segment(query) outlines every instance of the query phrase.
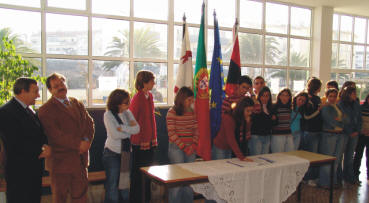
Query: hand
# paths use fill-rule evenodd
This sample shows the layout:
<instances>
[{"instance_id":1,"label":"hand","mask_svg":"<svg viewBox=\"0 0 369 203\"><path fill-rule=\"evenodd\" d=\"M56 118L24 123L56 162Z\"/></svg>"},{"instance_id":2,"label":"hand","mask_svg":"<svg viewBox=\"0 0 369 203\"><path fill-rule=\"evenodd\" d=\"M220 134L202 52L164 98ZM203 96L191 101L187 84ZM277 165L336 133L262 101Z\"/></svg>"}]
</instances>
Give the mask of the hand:
<instances>
[{"instance_id":1,"label":"hand","mask_svg":"<svg viewBox=\"0 0 369 203\"><path fill-rule=\"evenodd\" d=\"M253 162L253 160L249 158L245 157L242 161L251 162Z\"/></svg>"},{"instance_id":2,"label":"hand","mask_svg":"<svg viewBox=\"0 0 369 203\"><path fill-rule=\"evenodd\" d=\"M350 134L350 137L354 137L358 136L358 132L353 132L355 133Z\"/></svg>"},{"instance_id":3,"label":"hand","mask_svg":"<svg viewBox=\"0 0 369 203\"><path fill-rule=\"evenodd\" d=\"M194 149L193 149L192 145L189 146L184 149L184 151L186 155L190 155L194 153Z\"/></svg>"},{"instance_id":4,"label":"hand","mask_svg":"<svg viewBox=\"0 0 369 203\"><path fill-rule=\"evenodd\" d=\"M42 147L42 151L38 158L41 159L41 158L45 158L50 157L51 153L51 149L48 145L44 144Z\"/></svg>"},{"instance_id":5,"label":"hand","mask_svg":"<svg viewBox=\"0 0 369 203\"><path fill-rule=\"evenodd\" d=\"M132 126L136 126L137 124L134 120L130 120L132 121L129 121L129 125Z\"/></svg>"},{"instance_id":6,"label":"hand","mask_svg":"<svg viewBox=\"0 0 369 203\"><path fill-rule=\"evenodd\" d=\"M81 154L87 152L89 150L90 146L91 143L88 141L81 141L80 146L79 154Z\"/></svg>"}]
</instances>

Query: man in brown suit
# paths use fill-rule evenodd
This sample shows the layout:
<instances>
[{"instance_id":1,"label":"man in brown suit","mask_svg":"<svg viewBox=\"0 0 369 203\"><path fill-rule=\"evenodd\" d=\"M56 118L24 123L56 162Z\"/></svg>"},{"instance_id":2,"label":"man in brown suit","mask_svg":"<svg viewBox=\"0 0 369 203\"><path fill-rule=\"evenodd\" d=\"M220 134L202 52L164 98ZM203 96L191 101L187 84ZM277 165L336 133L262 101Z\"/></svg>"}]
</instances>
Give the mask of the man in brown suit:
<instances>
[{"instance_id":1,"label":"man in brown suit","mask_svg":"<svg viewBox=\"0 0 369 203\"><path fill-rule=\"evenodd\" d=\"M55 72L47 78L46 85L52 96L47 102L40 107L39 112L39 117L45 129L46 134L48 138L49 144L52 148L50 160L47 161L46 167L49 168L51 179L51 185L54 203L65 203L68 192L71 194L72 203L83 203L87 202L87 191L88 187L87 170L89 160L88 153L94 134L94 122L84 107L83 103L72 97L67 97L67 93L66 80L64 76Z\"/></svg>"}]
</instances>

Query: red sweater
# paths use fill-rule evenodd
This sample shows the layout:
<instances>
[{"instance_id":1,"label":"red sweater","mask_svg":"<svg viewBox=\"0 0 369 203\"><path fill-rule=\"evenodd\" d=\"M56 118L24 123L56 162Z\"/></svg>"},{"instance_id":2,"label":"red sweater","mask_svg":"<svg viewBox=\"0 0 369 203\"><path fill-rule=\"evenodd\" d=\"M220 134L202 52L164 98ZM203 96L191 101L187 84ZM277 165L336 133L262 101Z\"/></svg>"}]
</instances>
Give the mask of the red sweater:
<instances>
[{"instance_id":1,"label":"red sweater","mask_svg":"<svg viewBox=\"0 0 369 203\"><path fill-rule=\"evenodd\" d=\"M236 128L235 122L231 114L223 114L222 117L221 126L219 131L216 137L214 138L213 143L216 147L223 150L227 150L232 149L233 153L241 160L245 158L239 147L239 146L235 138L235 126Z\"/></svg>"},{"instance_id":2,"label":"red sweater","mask_svg":"<svg viewBox=\"0 0 369 203\"><path fill-rule=\"evenodd\" d=\"M140 150L148 150L153 146L157 146L157 138L156 125L154 113L154 106L152 93L148 92L149 97L146 99L144 91L138 91L134 96L131 101L131 103L129 108L138 123L140 127L140 132L137 134L131 136L131 143L134 145L140 145Z\"/></svg>"}]
</instances>

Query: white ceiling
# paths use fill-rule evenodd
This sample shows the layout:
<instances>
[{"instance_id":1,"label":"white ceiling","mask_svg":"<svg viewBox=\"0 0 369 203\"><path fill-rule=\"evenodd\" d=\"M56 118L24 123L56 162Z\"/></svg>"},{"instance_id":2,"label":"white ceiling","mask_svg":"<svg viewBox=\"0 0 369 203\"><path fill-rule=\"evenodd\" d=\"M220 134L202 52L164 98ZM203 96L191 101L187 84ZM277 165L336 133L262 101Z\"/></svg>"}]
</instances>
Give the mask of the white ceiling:
<instances>
[{"instance_id":1,"label":"white ceiling","mask_svg":"<svg viewBox=\"0 0 369 203\"><path fill-rule=\"evenodd\" d=\"M345 13L347 14L363 16L369 17L369 0L276 0L282 2L287 2L299 5L313 7L328 6L333 7L335 12Z\"/></svg>"}]
</instances>

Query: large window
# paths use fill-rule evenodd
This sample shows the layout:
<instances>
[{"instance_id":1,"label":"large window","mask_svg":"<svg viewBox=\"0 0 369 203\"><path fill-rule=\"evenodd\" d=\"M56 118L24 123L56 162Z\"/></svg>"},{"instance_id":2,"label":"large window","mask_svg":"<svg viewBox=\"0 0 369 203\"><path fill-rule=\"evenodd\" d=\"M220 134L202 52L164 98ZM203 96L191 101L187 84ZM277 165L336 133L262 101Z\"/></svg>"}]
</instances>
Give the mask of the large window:
<instances>
[{"instance_id":1,"label":"large window","mask_svg":"<svg viewBox=\"0 0 369 203\"><path fill-rule=\"evenodd\" d=\"M109 93L116 88L123 88L133 92L136 73L141 70L151 70L156 76L156 85L153 91L154 99L157 104L172 105L174 100L173 87L175 83L181 50L182 20L185 12L189 28L189 34L193 56L193 66L195 62L202 1L195 0L68 0L0 0L0 34L7 33L16 40L16 50L40 68L39 75L46 76L54 71L66 75L69 88L69 95L76 97L89 106L105 105ZM311 70L311 9L257 0L205 0L206 7L205 26L208 67L211 63L214 39L213 13L215 9L218 18L225 76L227 76L233 41L232 28L238 16L240 25L239 33L242 73L254 77L261 75L266 78L275 95L282 87L290 87L294 92L302 90ZM360 65L360 61L365 61L365 57L358 52L366 53L368 49L366 45L366 19L359 21L350 19L358 24L354 28L356 34L357 28L364 34L359 37L352 37L355 41L351 42L350 34L343 35L338 31L341 29L348 33L353 33L349 26L337 28L337 40L343 37L346 43L336 43L337 53L344 53L340 59L346 65L352 62L358 64L354 69L364 69L369 66ZM50 95L43 86L42 97L37 104L47 101ZM353 50L357 54L348 57Z\"/></svg>"},{"instance_id":2,"label":"large window","mask_svg":"<svg viewBox=\"0 0 369 203\"><path fill-rule=\"evenodd\" d=\"M333 36L331 65L332 69L331 79L336 80L342 85L344 81L351 80L356 82L358 89L358 96L361 100L364 99L369 92L369 84L368 80L369 72L369 59L368 18L338 14L334 14L333 21Z\"/></svg>"}]
</instances>

